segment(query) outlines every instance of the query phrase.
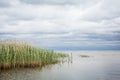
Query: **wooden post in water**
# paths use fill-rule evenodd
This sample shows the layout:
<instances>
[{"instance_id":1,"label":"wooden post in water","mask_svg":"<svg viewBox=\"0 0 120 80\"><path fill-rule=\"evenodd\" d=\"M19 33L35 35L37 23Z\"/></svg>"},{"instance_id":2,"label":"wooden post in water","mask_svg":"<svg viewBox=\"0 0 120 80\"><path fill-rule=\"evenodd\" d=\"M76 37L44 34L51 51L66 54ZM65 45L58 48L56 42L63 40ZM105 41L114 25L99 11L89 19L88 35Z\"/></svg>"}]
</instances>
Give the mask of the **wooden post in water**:
<instances>
[{"instance_id":1,"label":"wooden post in water","mask_svg":"<svg viewBox=\"0 0 120 80\"><path fill-rule=\"evenodd\" d=\"M71 57L70 61L72 64L72 54L71 52Z\"/></svg>"}]
</instances>

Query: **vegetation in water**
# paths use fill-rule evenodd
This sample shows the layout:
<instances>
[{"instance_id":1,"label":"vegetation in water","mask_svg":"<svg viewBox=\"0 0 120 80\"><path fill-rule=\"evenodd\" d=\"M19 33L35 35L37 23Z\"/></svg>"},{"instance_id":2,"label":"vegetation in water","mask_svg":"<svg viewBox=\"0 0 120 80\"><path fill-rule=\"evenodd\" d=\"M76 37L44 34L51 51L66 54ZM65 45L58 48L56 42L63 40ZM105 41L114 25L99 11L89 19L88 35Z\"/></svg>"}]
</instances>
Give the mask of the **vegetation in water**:
<instances>
[{"instance_id":1,"label":"vegetation in water","mask_svg":"<svg viewBox=\"0 0 120 80\"><path fill-rule=\"evenodd\" d=\"M27 44L29 43L14 40L14 41L7 40L5 41L0 41L0 69L14 68L19 67L29 67L42 66L48 64L50 64L58 62L58 59L62 57L62 58L67 56L67 55L59 53L54 52L53 50L49 50L41 49L37 48L32 45Z\"/></svg>"},{"instance_id":2,"label":"vegetation in water","mask_svg":"<svg viewBox=\"0 0 120 80\"><path fill-rule=\"evenodd\" d=\"M80 57L86 58L91 56L85 55L80 55Z\"/></svg>"}]
</instances>

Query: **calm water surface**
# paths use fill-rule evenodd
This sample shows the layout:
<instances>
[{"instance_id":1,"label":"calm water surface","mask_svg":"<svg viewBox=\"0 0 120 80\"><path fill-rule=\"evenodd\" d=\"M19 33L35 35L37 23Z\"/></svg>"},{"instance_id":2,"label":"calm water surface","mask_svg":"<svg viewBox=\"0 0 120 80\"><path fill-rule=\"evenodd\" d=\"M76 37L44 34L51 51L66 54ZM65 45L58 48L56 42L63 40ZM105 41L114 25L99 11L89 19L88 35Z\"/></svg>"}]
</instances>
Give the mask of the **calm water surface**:
<instances>
[{"instance_id":1,"label":"calm water surface","mask_svg":"<svg viewBox=\"0 0 120 80\"><path fill-rule=\"evenodd\" d=\"M61 62L62 63L46 66L41 69L42 68L28 69L22 69L10 70L0 71L0 80L120 80L120 51L61 51L67 54L73 53L72 54L72 61L69 62L67 61L63 63ZM87 55L91 57L80 57L80 55Z\"/></svg>"}]
</instances>

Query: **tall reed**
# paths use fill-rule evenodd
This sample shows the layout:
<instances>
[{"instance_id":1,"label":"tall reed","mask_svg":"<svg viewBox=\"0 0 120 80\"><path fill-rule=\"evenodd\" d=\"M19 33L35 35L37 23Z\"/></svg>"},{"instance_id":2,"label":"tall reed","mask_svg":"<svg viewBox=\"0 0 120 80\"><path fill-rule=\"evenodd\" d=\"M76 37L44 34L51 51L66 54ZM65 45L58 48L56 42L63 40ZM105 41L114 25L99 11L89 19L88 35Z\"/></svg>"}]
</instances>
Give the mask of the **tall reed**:
<instances>
[{"instance_id":1,"label":"tall reed","mask_svg":"<svg viewBox=\"0 0 120 80\"><path fill-rule=\"evenodd\" d=\"M5 41L0 41L0 69L12 68L21 67L29 67L42 66L48 64L54 63L58 61L58 58L63 57L67 56L64 54L57 53L52 50L50 50L40 49L28 44L28 43L20 41L15 40L9 41L11 40L7 40Z\"/></svg>"}]
</instances>

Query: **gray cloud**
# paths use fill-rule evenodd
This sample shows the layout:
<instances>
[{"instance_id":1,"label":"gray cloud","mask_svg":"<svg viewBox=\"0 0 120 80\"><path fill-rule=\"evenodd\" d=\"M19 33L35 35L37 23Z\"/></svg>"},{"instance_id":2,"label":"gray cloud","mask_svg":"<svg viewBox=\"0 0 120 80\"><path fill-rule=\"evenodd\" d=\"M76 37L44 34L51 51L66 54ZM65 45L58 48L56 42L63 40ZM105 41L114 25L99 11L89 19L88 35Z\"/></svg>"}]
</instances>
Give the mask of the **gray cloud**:
<instances>
[{"instance_id":1,"label":"gray cloud","mask_svg":"<svg viewBox=\"0 0 120 80\"><path fill-rule=\"evenodd\" d=\"M52 5L73 5L80 4L84 4L88 3L89 0L20 0L20 1L30 4L34 4L34 5L38 4L42 4L43 6L43 4ZM97 0L91 0L94 1L99 1Z\"/></svg>"},{"instance_id":2,"label":"gray cloud","mask_svg":"<svg viewBox=\"0 0 120 80\"><path fill-rule=\"evenodd\" d=\"M72 34L68 32L61 32L55 33L57 32L48 33L41 32L37 32L33 33L0 33L0 36L6 37L10 37L12 36L13 38L17 38L30 39L30 40L32 39L34 41L32 38L34 37L35 40L38 40L38 42L42 42L47 41L47 45L50 44L52 45L48 45L51 46L55 45L55 43L56 40L61 46L61 44L64 45L70 45L70 46L79 44L84 45L84 44L89 45L93 45L91 44L97 45L101 45L99 44L103 45L107 45L105 44L110 45L118 45L116 44L120 45L120 36L119 32L115 32L115 33L113 32L105 34L93 33L82 33L78 32L80 33L73 32ZM54 44L51 44L52 43L50 42L54 43Z\"/></svg>"},{"instance_id":3,"label":"gray cloud","mask_svg":"<svg viewBox=\"0 0 120 80\"><path fill-rule=\"evenodd\" d=\"M10 2L8 1L10 0L0 0L0 8L6 8L11 6Z\"/></svg>"}]
</instances>

